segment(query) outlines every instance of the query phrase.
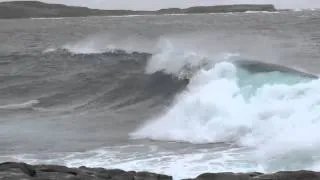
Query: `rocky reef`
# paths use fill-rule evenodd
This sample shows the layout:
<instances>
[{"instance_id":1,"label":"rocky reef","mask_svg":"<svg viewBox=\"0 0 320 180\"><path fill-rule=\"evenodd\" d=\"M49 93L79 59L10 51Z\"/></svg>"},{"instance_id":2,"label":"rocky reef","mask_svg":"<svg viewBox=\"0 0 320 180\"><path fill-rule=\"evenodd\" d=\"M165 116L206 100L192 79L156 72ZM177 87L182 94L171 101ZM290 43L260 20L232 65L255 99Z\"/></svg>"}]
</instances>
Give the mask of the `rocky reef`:
<instances>
[{"instance_id":1,"label":"rocky reef","mask_svg":"<svg viewBox=\"0 0 320 180\"><path fill-rule=\"evenodd\" d=\"M217 13L234 12L257 11L277 11L273 5L255 5L251 4L245 5L233 5L211 6L202 6L192 7L184 9L176 8L162 9L155 11L144 11L122 10L111 10L91 9L86 7L82 7L70 6L59 4L50 4L37 1L9 1L5 2L0 2L0 18L37 18L60 17L75 17L98 16L110 16L133 15L150 15L173 14L179 14L202 13Z\"/></svg>"},{"instance_id":2,"label":"rocky reef","mask_svg":"<svg viewBox=\"0 0 320 180\"><path fill-rule=\"evenodd\" d=\"M84 166L77 168L69 168L64 166L52 165L31 165L23 163L8 162L0 164L0 180L172 180L173 176L159 174L148 172L144 172L126 171L118 169L90 168ZM197 177L193 177L185 180L320 180L320 173L311 171L287 171L285 172L279 172L272 174L264 174L256 172L248 173L233 173L229 172L221 173L208 173L202 174Z\"/></svg>"}]
</instances>

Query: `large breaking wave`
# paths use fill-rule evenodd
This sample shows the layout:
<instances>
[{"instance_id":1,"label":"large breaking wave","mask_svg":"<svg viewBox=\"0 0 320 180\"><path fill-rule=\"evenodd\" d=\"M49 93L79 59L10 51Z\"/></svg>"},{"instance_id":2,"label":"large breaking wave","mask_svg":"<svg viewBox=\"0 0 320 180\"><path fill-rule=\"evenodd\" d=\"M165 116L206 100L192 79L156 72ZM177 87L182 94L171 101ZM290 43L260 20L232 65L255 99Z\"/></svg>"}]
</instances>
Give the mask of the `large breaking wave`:
<instances>
[{"instance_id":1,"label":"large breaking wave","mask_svg":"<svg viewBox=\"0 0 320 180\"><path fill-rule=\"evenodd\" d=\"M223 57L206 57L193 52L178 51L172 47L154 55L149 61L146 68L147 73L163 72L182 78L188 77L190 81L185 90L175 98L174 102L165 113L159 115L148 121L129 135L135 139L150 139L154 140L187 142L197 144L227 142L254 149L258 158L270 160L274 157L291 160L295 158L297 162L291 168L300 168L300 161L309 161L311 165L319 155L320 143L320 136L318 132L320 125L320 80L315 76L286 67L278 65L273 65L257 62L240 60L241 58L231 54L227 54ZM295 153L305 154L303 160L297 160ZM282 168L283 164L278 162L272 166Z\"/></svg>"},{"instance_id":2,"label":"large breaking wave","mask_svg":"<svg viewBox=\"0 0 320 180\"><path fill-rule=\"evenodd\" d=\"M123 84L112 90L107 90L91 100L88 104L94 104L113 93L115 97L120 91L127 95L135 95L131 91L139 92L143 99L150 98L152 93L176 95L172 103L163 114L155 114L153 119L148 120L133 132L129 134L132 139L149 139L161 141L173 141L197 144L220 143L234 143L238 146L251 148L256 152L252 155L257 159L273 161L273 156L277 159L285 158L289 161L296 158L295 154L302 153L304 158L297 160L297 164L293 164L290 168L305 168L298 161L308 161L308 166L317 161L313 158L319 156L320 138L318 131L320 127L320 81L316 76L290 68L278 65L246 60L238 54L224 53L214 56L210 56L187 50L176 48L168 41L164 41L164 47L158 52L154 54L142 53L138 58L142 57L146 60L141 70L145 71L143 75L139 74L139 78L127 79ZM114 53L117 57L131 56L135 52L118 51L112 48L85 51L77 49L78 46L66 46L59 48L74 54L102 54ZM158 77L158 82L151 78L152 83L147 86L130 86L123 85L135 81L139 85L141 80L147 81L141 76ZM186 87L181 93L177 93L176 83L182 81L162 81L169 77L173 77L184 80L181 86ZM273 169L285 167L275 159L277 163L273 165ZM115 70L119 71L122 67L116 65ZM123 101L122 104L127 104L132 101ZM129 75L136 76L133 72ZM119 88L126 89L122 92ZM58 50L49 50L53 52ZM144 90L149 87L148 91Z\"/></svg>"}]
</instances>

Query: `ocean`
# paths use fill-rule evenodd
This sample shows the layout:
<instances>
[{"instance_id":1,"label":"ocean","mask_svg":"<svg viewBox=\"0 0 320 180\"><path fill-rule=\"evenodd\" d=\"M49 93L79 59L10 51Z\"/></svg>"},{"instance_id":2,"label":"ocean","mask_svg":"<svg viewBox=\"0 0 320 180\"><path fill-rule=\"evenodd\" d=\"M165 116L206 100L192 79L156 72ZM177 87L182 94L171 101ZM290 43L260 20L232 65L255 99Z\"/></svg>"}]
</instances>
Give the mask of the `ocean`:
<instances>
[{"instance_id":1,"label":"ocean","mask_svg":"<svg viewBox=\"0 0 320 180\"><path fill-rule=\"evenodd\" d=\"M298 10L296 11L177 15L111 17L51 18L0 20L0 161L21 161L33 164L41 163L67 165L73 167L86 166L163 173L179 178L193 177L206 172L273 172L283 170L320 170L320 81L317 77L320 72L320 10Z\"/></svg>"}]
</instances>

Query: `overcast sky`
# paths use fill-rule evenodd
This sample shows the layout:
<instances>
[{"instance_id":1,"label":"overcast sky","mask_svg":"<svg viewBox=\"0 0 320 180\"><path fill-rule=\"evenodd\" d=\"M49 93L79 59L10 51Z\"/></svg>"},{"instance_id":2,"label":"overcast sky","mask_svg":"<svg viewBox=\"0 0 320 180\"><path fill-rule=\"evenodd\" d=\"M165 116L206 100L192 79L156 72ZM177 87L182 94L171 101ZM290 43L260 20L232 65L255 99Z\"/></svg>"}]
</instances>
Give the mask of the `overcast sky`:
<instances>
[{"instance_id":1,"label":"overcast sky","mask_svg":"<svg viewBox=\"0 0 320 180\"><path fill-rule=\"evenodd\" d=\"M155 10L155 9L171 7L187 7L197 5L207 5L226 4L230 4L253 3L263 3L274 4L278 8L320 8L320 0L41 0L45 2L58 3L73 5L85 6L93 8L112 9L144 9Z\"/></svg>"}]
</instances>

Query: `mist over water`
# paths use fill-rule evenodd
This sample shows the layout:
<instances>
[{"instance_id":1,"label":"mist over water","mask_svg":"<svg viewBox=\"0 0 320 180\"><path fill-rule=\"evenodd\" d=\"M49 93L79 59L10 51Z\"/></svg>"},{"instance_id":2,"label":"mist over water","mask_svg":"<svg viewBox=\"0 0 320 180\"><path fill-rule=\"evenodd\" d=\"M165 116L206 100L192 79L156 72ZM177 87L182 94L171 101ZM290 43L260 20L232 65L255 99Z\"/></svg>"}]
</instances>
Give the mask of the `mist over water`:
<instances>
[{"instance_id":1,"label":"mist over water","mask_svg":"<svg viewBox=\"0 0 320 180\"><path fill-rule=\"evenodd\" d=\"M270 172L282 170L315 169L319 167L319 148L320 137L317 132L320 126L319 122L320 82L316 76L319 72L319 39L320 35L317 31L319 11L308 11L269 13L257 12L205 15L163 16L70 18L62 19L38 19L0 22L4 24L0 29L0 38L7 46L0 46L0 77L3 82L0 86L0 138L0 161L17 160L32 163L47 163L64 164L70 166L87 166L149 171L171 174L178 178L193 177L205 172L218 172L225 171L244 172L253 171Z\"/></svg>"}]
</instances>

